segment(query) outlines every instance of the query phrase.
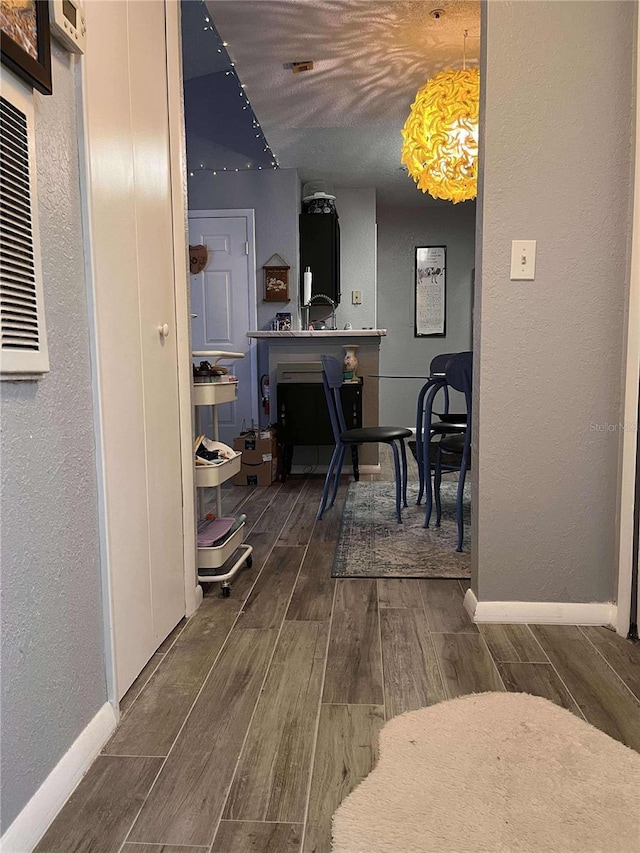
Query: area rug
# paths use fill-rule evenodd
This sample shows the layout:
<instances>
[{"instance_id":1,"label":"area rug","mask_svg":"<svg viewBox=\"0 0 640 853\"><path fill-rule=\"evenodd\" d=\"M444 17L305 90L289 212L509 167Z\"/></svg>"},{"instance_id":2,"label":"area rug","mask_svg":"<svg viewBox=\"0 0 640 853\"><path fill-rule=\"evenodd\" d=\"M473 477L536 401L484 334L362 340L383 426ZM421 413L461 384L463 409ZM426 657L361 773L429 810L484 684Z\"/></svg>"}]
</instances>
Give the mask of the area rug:
<instances>
[{"instance_id":1,"label":"area rug","mask_svg":"<svg viewBox=\"0 0 640 853\"><path fill-rule=\"evenodd\" d=\"M443 513L441 528L434 527L435 507L430 528L424 529L424 504L416 507L417 483L411 483L408 492L408 507L402 510L403 524L397 524L395 513L395 484L391 482L361 482L349 484L332 572L332 577L439 578L470 578L470 485L466 482L464 506L465 536L463 543L463 553L456 552L457 528L455 509L457 481L443 481L441 490Z\"/></svg>"},{"instance_id":2,"label":"area rug","mask_svg":"<svg viewBox=\"0 0 640 853\"><path fill-rule=\"evenodd\" d=\"M343 802L333 817L333 853L606 853L629 853L640 849L640 755L550 701L525 694L486 693L466 696L396 717L381 730L379 764Z\"/></svg>"}]
</instances>

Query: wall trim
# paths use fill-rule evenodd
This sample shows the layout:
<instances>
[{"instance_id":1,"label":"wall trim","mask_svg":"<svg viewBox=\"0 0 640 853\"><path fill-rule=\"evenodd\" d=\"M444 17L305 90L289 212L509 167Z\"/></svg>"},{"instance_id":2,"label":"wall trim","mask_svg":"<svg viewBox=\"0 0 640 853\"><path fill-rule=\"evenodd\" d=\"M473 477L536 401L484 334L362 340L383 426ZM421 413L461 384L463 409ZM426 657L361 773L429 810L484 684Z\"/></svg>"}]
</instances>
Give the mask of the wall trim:
<instances>
[{"instance_id":1,"label":"wall trim","mask_svg":"<svg viewBox=\"0 0 640 853\"><path fill-rule=\"evenodd\" d=\"M176 320L179 417L181 444L181 467L183 510L183 545L185 600L185 614L188 618L197 610L202 600L202 589L197 585L196 548L196 505L193 454L193 418L190 295L188 246L187 169L182 70L182 52L179 3L165 2L165 22L168 90L170 169L173 239L174 273L174 295Z\"/></svg>"},{"instance_id":2,"label":"wall trim","mask_svg":"<svg viewBox=\"0 0 640 853\"><path fill-rule=\"evenodd\" d=\"M594 602L588 603L521 601L479 601L473 591L468 589L463 600L465 608L475 623L493 623L579 625L610 626L615 625L616 617L616 605L610 602Z\"/></svg>"},{"instance_id":3,"label":"wall trim","mask_svg":"<svg viewBox=\"0 0 640 853\"><path fill-rule=\"evenodd\" d=\"M618 633L626 638L631 626L632 596L634 565L634 558L638 548L637 533L635 526L636 481L640 369L640 329L638 321L640 314L640 122L636 121L635 145L634 207L633 212L629 291L627 315L625 375L622 390L623 397L621 421L623 425L621 440L620 490L617 516L618 536L618 571L617 594L618 609L616 627ZM640 28L637 34L636 67L636 114L640 116ZM636 602L636 608L640 609L640 602Z\"/></svg>"},{"instance_id":4,"label":"wall trim","mask_svg":"<svg viewBox=\"0 0 640 853\"><path fill-rule=\"evenodd\" d=\"M4 853L30 853L41 839L104 745L115 729L117 722L114 706L107 702L100 709L64 755L9 827L0 840L0 847Z\"/></svg>"}]
</instances>

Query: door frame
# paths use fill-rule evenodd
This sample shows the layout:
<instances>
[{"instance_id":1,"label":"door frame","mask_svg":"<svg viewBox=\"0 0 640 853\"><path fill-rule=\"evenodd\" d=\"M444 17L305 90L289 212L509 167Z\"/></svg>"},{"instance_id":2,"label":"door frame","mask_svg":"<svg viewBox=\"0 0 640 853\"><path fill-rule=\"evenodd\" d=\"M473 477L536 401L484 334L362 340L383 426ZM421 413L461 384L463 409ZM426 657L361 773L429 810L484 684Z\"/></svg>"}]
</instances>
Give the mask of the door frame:
<instances>
[{"instance_id":1,"label":"door frame","mask_svg":"<svg viewBox=\"0 0 640 853\"><path fill-rule=\"evenodd\" d=\"M187 619L196 611L203 599L203 591L197 580L195 475L193 455L193 418L190 295L188 233L188 210L186 184L187 162L182 61L181 17L180 3L165 1L166 19L167 69L169 143L173 241L175 312L176 316L178 391L182 481L183 537L185 612Z\"/></svg>"},{"instance_id":2,"label":"door frame","mask_svg":"<svg viewBox=\"0 0 640 853\"><path fill-rule=\"evenodd\" d=\"M618 577L616 631L625 637L629 633L632 598L632 583L634 564L638 558L637 532L635 525L636 502L640 499L637 484L637 432L640 427L638 423L640 371L640 145L640 121L636 120L634 197L633 223L629 297L627 315L626 363L623 390L620 485L620 494L618 510ZM636 69L636 116L640 119L640 27L637 34Z\"/></svg>"},{"instance_id":3,"label":"door frame","mask_svg":"<svg viewBox=\"0 0 640 853\"><path fill-rule=\"evenodd\" d=\"M224 209L206 210L196 209L188 211L188 219L209 218L228 218L245 217L247 222L247 241L249 245L248 257L249 277L249 322L251 327L247 331L257 330L257 281L255 231L255 209L251 208L243 209ZM251 415L254 422L259 423L258 387L257 348L255 340L249 338L250 381L251 385L249 391L250 395Z\"/></svg>"}]
</instances>

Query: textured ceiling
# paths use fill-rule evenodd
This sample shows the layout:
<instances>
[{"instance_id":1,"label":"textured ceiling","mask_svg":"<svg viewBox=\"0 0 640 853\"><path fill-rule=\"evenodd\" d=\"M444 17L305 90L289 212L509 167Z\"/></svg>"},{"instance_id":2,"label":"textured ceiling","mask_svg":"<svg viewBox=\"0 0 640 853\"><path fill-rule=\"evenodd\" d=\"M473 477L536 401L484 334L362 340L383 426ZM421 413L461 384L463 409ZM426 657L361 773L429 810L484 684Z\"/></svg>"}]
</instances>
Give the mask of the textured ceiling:
<instances>
[{"instance_id":1,"label":"textured ceiling","mask_svg":"<svg viewBox=\"0 0 640 853\"><path fill-rule=\"evenodd\" d=\"M208 0L207 5L220 36L229 43L228 50L253 108L282 167L297 167L303 180L323 178L344 186L377 186L379 197L389 203L437 203L423 195L400 168L401 129L417 90L430 76L447 67L462 67L464 33L467 29L466 54L468 65L478 65L480 4L466 0L386 0ZM313 71L294 74L282 66L287 62L313 60ZM429 14L435 7L445 11L438 21Z\"/></svg>"}]
</instances>

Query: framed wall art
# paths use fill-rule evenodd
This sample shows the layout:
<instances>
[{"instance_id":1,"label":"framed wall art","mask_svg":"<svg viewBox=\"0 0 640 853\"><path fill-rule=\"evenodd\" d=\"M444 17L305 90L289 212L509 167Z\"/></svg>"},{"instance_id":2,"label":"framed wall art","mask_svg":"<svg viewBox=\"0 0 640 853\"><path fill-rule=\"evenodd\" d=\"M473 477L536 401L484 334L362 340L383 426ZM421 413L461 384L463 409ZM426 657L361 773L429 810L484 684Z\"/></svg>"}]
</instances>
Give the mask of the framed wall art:
<instances>
[{"instance_id":1,"label":"framed wall art","mask_svg":"<svg viewBox=\"0 0 640 853\"><path fill-rule=\"evenodd\" d=\"M290 268L280 255L274 254L263 267L264 271L264 301L273 302L286 302L290 301L289 290L289 278ZM271 263L275 259L279 259L280 263Z\"/></svg>"},{"instance_id":2,"label":"framed wall art","mask_svg":"<svg viewBox=\"0 0 640 853\"><path fill-rule=\"evenodd\" d=\"M52 94L50 33L48 0L0 0L0 45L2 62L30 85L44 94Z\"/></svg>"},{"instance_id":3,"label":"framed wall art","mask_svg":"<svg viewBox=\"0 0 640 853\"><path fill-rule=\"evenodd\" d=\"M415 291L415 316L414 337L446 336L446 246L415 247L415 279L414 283Z\"/></svg>"}]
</instances>

